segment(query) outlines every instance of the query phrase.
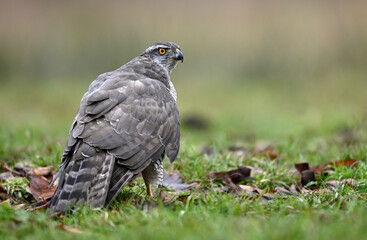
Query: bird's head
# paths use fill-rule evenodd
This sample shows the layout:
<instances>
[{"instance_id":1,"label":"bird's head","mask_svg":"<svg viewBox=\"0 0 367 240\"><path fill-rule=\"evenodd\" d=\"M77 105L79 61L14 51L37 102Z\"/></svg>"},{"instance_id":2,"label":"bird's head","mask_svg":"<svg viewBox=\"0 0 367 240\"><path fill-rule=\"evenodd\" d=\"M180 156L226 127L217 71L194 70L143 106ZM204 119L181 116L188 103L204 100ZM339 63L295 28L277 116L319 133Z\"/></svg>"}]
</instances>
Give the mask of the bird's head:
<instances>
[{"instance_id":1,"label":"bird's head","mask_svg":"<svg viewBox=\"0 0 367 240\"><path fill-rule=\"evenodd\" d=\"M178 62L179 61L183 62L184 58L179 46L176 44L172 42L157 42L151 46L146 49L142 54L142 56L145 56L151 59L156 63L160 65L163 68L169 73L175 68Z\"/></svg>"}]
</instances>

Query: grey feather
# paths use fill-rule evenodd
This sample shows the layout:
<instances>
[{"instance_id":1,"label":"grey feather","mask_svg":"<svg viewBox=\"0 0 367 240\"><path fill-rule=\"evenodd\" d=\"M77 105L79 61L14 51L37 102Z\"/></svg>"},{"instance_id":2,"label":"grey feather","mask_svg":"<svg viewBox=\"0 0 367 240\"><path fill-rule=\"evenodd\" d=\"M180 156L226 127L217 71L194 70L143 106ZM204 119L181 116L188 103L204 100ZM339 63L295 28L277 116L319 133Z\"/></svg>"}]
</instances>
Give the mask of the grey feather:
<instances>
[{"instance_id":1,"label":"grey feather","mask_svg":"<svg viewBox=\"0 0 367 240\"><path fill-rule=\"evenodd\" d=\"M152 184L160 183L161 162L166 154L172 163L178 154L180 134L179 125L179 115L176 102L176 92L170 80L169 74L179 61L183 59L179 48L176 44L168 42L161 42L151 46L140 55L117 70L99 75L91 84L87 92L83 97L78 111L70 130L59 171L56 176L58 180L58 187L49 205L50 210L63 212L72 210L73 206L86 205L96 208L100 208L109 205L122 189L142 171L145 180ZM157 51L164 45L166 49L166 55L161 56Z\"/></svg>"}]
</instances>

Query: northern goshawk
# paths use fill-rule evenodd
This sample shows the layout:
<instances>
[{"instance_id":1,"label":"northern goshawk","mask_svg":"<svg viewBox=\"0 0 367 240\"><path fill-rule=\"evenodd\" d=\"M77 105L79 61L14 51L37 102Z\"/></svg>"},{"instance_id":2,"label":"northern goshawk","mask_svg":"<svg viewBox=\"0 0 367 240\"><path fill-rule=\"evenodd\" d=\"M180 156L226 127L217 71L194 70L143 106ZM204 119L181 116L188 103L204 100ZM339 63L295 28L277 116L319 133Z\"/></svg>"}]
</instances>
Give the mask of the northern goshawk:
<instances>
[{"instance_id":1,"label":"northern goshawk","mask_svg":"<svg viewBox=\"0 0 367 240\"><path fill-rule=\"evenodd\" d=\"M163 169L162 160L166 155L172 163L178 154L180 141L180 131L179 114L176 102L177 95L169 75L179 61L183 61L183 55L178 45L171 42L158 42L146 49L142 54L116 70L102 74L93 81L81 101L80 107L71 128L69 136L64 151L60 168L52 184L57 179L58 183L56 191L49 203L49 209L56 212L65 212L71 210L74 206L85 205L95 208L101 208L110 204L123 188L128 183L141 173L147 188L147 195L152 196L151 185L156 186L162 184L163 176Z\"/></svg>"}]
</instances>

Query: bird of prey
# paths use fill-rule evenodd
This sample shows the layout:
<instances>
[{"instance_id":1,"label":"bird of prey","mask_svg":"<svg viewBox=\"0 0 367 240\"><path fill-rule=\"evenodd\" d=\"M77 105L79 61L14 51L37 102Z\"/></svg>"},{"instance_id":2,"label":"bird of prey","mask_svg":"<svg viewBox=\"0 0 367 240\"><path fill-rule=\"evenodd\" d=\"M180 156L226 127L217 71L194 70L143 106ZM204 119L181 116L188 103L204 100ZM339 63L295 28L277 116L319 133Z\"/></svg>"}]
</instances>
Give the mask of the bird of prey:
<instances>
[{"instance_id":1,"label":"bird of prey","mask_svg":"<svg viewBox=\"0 0 367 240\"><path fill-rule=\"evenodd\" d=\"M180 131L179 114L176 102L177 96L176 91L170 79L170 74L179 61L183 61L183 55L178 45L171 42L158 42L149 47L140 55L116 70L99 75L91 84L83 97L74 121L72 125L64 151L59 171L51 184L57 179L58 185L55 193L49 203L48 208L55 212L68 212L76 206L85 205L95 208L101 208L109 205L122 189L137 176L142 173L147 190L147 195L152 196L151 185L155 187L162 184L163 176L163 169L162 160L166 155L172 164L178 154L180 141Z\"/></svg>"}]
</instances>

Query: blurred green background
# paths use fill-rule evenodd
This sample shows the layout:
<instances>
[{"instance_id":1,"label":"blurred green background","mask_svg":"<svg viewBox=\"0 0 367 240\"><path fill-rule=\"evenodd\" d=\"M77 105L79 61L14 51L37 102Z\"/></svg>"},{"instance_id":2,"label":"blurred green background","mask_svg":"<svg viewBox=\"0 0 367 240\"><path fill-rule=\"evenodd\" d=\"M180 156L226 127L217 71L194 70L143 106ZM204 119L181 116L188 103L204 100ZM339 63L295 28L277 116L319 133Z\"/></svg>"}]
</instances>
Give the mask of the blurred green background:
<instances>
[{"instance_id":1,"label":"blurred green background","mask_svg":"<svg viewBox=\"0 0 367 240\"><path fill-rule=\"evenodd\" d=\"M327 134L360 124L367 113L367 1L231 1L172 1L1 1L0 14L0 122L2 131L14 129L31 128L38 129L51 136L66 138L68 130L77 110L82 96L92 81L100 74L117 68L138 55L151 44L158 41L173 41L180 45L185 57L185 62L177 67L171 76L178 92L178 102L182 119L197 116L209 122L209 128L200 133L255 135L264 138L275 139L302 134ZM184 137L192 131L184 127Z\"/></svg>"}]
</instances>

